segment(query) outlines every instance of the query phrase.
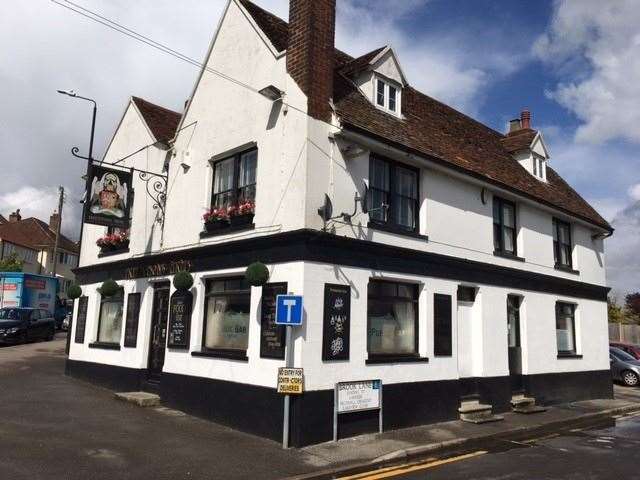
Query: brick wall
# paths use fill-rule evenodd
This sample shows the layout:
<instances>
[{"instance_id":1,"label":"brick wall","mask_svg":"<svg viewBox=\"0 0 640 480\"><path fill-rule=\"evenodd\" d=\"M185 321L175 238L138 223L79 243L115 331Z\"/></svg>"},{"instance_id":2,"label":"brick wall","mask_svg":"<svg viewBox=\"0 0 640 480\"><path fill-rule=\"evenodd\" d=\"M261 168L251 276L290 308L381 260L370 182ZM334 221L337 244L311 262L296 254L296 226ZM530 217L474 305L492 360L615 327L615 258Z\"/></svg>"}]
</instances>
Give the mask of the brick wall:
<instances>
[{"instance_id":1,"label":"brick wall","mask_svg":"<svg viewBox=\"0 0 640 480\"><path fill-rule=\"evenodd\" d=\"M320 120L329 121L331 117L330 100L332 96L333 88L334 39L335 33L335 0L291 0L289 6L289 37L286 56L287 70L308 98L308 112L312 117Z\"/></svg>"}]
</instances>

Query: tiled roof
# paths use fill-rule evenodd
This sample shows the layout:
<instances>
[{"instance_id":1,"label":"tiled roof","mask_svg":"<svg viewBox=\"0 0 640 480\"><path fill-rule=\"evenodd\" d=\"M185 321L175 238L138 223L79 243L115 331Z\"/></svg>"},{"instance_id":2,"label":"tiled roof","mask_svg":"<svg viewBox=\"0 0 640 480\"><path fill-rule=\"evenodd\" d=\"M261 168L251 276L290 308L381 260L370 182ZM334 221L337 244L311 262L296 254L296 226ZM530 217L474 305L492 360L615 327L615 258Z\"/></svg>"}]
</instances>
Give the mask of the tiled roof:
<instances>
[{"instance_id":1,"label":"tiled roof","mask_svg":"<svg viewBox=\"0 0 640 480\"><path fill-rule=\"evenodd\" d=\"M176 112L154 104L133 95L132 99L138 108L149 128L157 140L164 143L168 143L174 136L182 114Z\"/></svg>"},{"instance_id":2,"label":"tiled roof","mask_svg":"<svg viewBox=\"0 0 640 480\"><path fill-rule=\"evenodd\" d=\"M535 130L527 128L511 132L502 139L502 143L504 147L508 152L513 153L528 149L533 141L538 132Z\"/></svg>"},{"instance_id":3,"label":"tiled roof","mask_svg":"<svg viewBox=\"0 0 640 480\"><path fill-rule=\"evenodd\" d=\"M47 247L52 248L55 243L55 233L49 227L47 223L32 217L15 222L8 222L0 225L0 239L26 247L37 250ZM78 245L63 235L60 235L59 248L68 252L79 254Z\"/></svg>"},{"instance_id":4,"label":"tiled roof","mask_svg":"<svg viewBox=\"0 0 640 480\"><path fill-rule=\"evenodd\" d=\"M334 77L334 104L343 126L360 130L397 146L431 158L445 165L553 207L606 229L612 229L607 221L602 217L551 168L547 168L547 182L540 181L531 175L512 157L513 149L525 142L528 135L514 136L513 140L444 104L408 86L403 89L402 106L403 120L378 110L342 72L341 67L351 71L350 64L361 65L373 52L355 59L336 49L335 54L336 73ZM281 51L286 49L288 35L287 22L258 7L248 0L238 0L244 7L276 48Z\"/></svg>"},{"instance_id":5,"label":"tiled roof","mask_svg":"<svg viewBox=\"0 0 640 480\"><path fill-rule=\"evenodd\" d=\"M380 47L370 52L352 60L346 63L341 69L341 73L347 76L350 76L355 73L360 71L368 66L371 61L381 52L387 47Z\"/></svg>"}]
</instances>

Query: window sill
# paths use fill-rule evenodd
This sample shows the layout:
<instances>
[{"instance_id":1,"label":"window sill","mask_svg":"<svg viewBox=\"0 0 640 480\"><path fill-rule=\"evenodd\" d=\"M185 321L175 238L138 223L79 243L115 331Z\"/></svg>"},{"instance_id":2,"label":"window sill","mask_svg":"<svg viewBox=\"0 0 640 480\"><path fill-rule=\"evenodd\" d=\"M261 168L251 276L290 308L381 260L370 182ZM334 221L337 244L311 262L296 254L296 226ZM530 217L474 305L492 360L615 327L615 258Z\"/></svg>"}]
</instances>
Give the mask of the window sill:
<instances>
[{"instance_id":1,"label":"window sill","mask_svg":"<svg viewBox=\"0 0 640 480\"><path fill-rule=\"evenodd\" d=\"M120 254L127 253L129 252L129 248L123 248L123 249L104 251L105 252L101 251L98 253L98 258L106 257Z\"/></svg>"},{"instance_id":2,"label":"window sill","mask_svg":"<svg viewBox=\"0 0 640 480\"><path fill-rule=\"evenodd\" d=\"M516 255L511 254L495 250L493 254L495 256L508 259L521 262L526 262L525 258L519 257Z\"/></svg>"},{"instance_id":3,"label":"window sill","mask_svg":"<svg viewBox=\"0 0 640 480\"><path fill-rule=\"evenodd\" d=\"M583 355L582 354L570 353L558 353L557 358L560 359L582 359L583 357Z\"/></svg>"},{"instance_id":4,"label":"window sill","mask_svg":"<svg viewBox=\"0 0 640 480\"><path fill-rule=\"evenodd\" d=\"M203 230L199 235L201 239L210 237L226 235L232 233L243 231L247 231L255 229L255 224L251 223L252 224L235 225L231 225L217 230L209 231Z\"/></svg>"},{"instance_id":5,"label":"window sill","mask_svg":"<svg viewBox=\"0 0 640 480\"><path fill-rule=\"evenodd\" d=\"M427 235L423 235L416 232L407 230L397 227L373 221L369 221L366 228L382 231L389 233L411 237L421 239L428 241L429 237Z\"/></svg>"},{"instance_id":6,"label":"window sill","mask_svg":"<svg viewBox=\"0 0 640 480\"><path fill-rule=\"evenodd\" d=\"M401 355L389 355L387 356L375 356L371 358L366 359L365 362L366 365L384 364L395 363L428 363L429 360L428 357L411 356Z\"/></svg>"},{"instance_id":7,"label":"window sill","mask_svg":"<svg viewBox=\"0 0 640 480\"><path fill-rule=\"evenodd\" d=\"M578 275L581 273L577 270L575 270L570 267L562 265L557 264L553 267L557 270L573 274Z\"/></svg>"},{"instance_id":8,"label":"window sill","mask_svg":"<svg viewBox=\"0 0 640 480\"><path fill-rule=\"evenodd\" d=\"M244 350L225 350L222 349L218 350L210 350L194 351L190 354L195 357L221 358L242 361L247 361L249 360Z\"/></svg>"},{"instance_id":9,"label":"window sill","mask_svg":"<svg viewBox=\"0 0 640 480\"><path fill-rule=\"evenodd\" d=\"M110 350L120 350L121 348L120 344L115 343L99 342L88 343L88 347L91 348Z\"/></svg>"}]
</instances>

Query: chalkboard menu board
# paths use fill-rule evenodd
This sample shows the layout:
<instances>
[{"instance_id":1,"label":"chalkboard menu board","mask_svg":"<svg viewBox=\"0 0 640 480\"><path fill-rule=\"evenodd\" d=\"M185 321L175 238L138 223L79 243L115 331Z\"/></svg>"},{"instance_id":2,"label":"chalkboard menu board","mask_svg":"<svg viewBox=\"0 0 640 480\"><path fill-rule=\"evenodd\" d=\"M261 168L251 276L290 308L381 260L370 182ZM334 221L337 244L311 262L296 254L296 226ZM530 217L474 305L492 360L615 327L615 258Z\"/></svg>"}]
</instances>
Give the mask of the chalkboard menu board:
<instances>
[{"instance_id":1,"label":"chalkboard menu board","mask_svg":"<svg viewBox=\"0 0 640 480\"><path fill-rule=\"evenodd\" d=\"M136 348L137 340L141 294L141 293L129 293L127 301L127 306L125 330L124 347L129 347Z\"/></svg>"},{"instance_id":2,"label":"chalkboard menu board","mask_svg":"<svg viewBox=\"0 0 640 480\"><path fill-rule=\"evenodd\" d=\"M276 295L287 294L287 283L273 283L262 286L261 315L260 319L261 325L260 357L264 358L285 359L285 332L286 334L285 326L275 324L276 306Z\"/></svg>"},{"instance_id":3,"label":"chalkboard menu board","mask_svg":"<svg viewBox=\"0 0 640 480\"><path fill-rule=\"evenodd\" d=\"M75 343L84 343L86 322L88 301L88 296L81 296L78 300L78 308L76 322Z\"/></svg>"},{"instance_id":4,"label":"chalkboard menu board","mask_svg":"<svg viewBox=\"0 0 640 480\"><path fill-rule=\"evenodd\" d=\"M345 285L325 284L323 326L323 348L322 359L327 361L334 360L349 360L350 314L350 287Z\"/></svg>"},{"instance_id":5,"label":"chalkboard menu board","mask_svg":"<svg viewBox=\"0 0 640 480\"><path fill-rule=\"evenodd\" d=\"M193 296L191 292L177 290L171 297L169 310L168 347L170 348L189 349L190 343L190 329L193 301Z\"/></svg>"}]
</instances>

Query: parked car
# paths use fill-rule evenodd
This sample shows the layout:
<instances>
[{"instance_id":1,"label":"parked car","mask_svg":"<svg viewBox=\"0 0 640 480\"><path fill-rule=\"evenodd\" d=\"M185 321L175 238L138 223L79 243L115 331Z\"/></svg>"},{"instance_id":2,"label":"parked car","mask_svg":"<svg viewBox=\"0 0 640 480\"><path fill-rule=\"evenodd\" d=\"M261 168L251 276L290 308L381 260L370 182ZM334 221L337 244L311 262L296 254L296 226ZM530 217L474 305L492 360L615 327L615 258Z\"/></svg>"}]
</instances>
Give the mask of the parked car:
<instances>
[{"instance_id":1,"label":"parked car","mask_svg":"<svg viewBox=\"0 0 640 480\"><path fill-rule=\"evenodd\" d=\"M640 382L640 361L630 355L622 350L614 347L610 347L610 365L612 376L614 380L622 381L626 386L637 386Z\"/></svg>"},{"instance_id":2,"label":"parked car","mask_svg":"<svg viewBox=\"0 0 640 480\"><path fill-rule=\"evenodd\" d=\"M0 307L0 343L13 344L25 343L31 341L40 339L53 340L55 333L55 321L52 314L46 310L34 308Z\"/></svg>"},{"instance_id":3,"label":"parked car","mask_svg":"<svg viewBox=\"0 0 640 480\"><path fill-rule=\"evenodd\" d=\"M636 359L640 361L640 345L631 344L618 342L610 342L610 347L614 347L619 349L627 353Z\"/></svg>"}]
</instances>

